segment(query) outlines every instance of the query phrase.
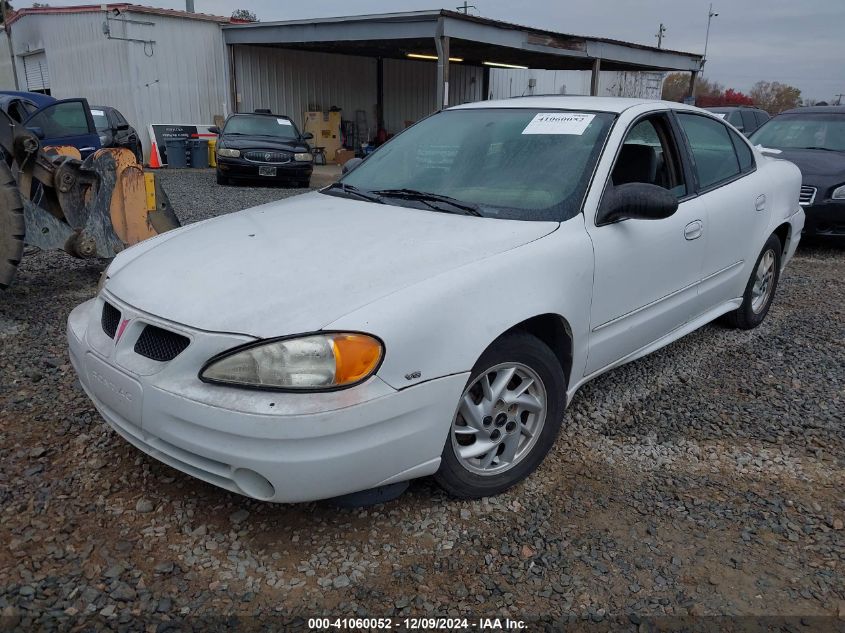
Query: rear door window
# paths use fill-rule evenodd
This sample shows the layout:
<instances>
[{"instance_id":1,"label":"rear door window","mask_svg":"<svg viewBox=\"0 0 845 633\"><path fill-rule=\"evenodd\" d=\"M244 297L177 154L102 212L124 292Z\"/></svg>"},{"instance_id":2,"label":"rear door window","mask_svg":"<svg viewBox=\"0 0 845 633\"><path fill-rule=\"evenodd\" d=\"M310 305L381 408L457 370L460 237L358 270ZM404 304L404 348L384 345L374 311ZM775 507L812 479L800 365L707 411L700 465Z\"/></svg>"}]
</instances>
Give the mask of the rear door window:
<instances>
[{"instance_id":1,"label":"rear door window","mask_svg":"<svg viewBox=\"0 0 845 633\"><path fill-rule=\"evenodd\" d=\"M707 189L738 176L741 171L738 157L729 133L729 129L720 122L709 117L686 113L678 111L677 118L686 136L692 153L700 189Z\"/></svg>"},{"instance_id":2,"label":"rear door window","mask_svg":"<svg viewBox=\"0 0 845 633\"><path fill-rule=\"evenodd\" d=\"M89 133L89 125L83 102L79 101L57 103L46 107L36 114L26 122L26 127L36 127L41 128L45 138L58 138L68 136L84 135Z\"/></svg>"}]
</instances>

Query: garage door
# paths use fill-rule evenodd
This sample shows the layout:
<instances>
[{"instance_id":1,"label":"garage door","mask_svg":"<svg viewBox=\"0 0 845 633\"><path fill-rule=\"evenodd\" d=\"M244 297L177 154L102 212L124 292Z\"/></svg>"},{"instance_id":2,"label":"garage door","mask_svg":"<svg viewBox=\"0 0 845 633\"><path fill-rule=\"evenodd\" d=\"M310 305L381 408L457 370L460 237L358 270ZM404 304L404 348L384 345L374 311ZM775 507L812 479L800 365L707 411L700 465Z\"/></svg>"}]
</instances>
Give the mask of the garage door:
<instances>
[{"instance_id":1,"label":"garage door","mask_svg":"<svg viewBox=\"0 0 845 633\"><path fill-rule=\"evenodd\" d=\"M50 88L50 83L46 55L43 51L23 57L24 66L27 89L31 91L48 92Z\"/></svg>"}]
</instances>

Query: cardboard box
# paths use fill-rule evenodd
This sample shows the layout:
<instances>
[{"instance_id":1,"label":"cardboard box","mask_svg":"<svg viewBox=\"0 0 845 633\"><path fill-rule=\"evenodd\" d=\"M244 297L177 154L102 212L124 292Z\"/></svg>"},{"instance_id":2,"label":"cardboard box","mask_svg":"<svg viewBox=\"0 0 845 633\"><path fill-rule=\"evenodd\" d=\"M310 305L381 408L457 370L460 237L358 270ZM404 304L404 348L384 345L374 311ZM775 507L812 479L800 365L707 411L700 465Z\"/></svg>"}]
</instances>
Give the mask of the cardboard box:
<instances>
[{"instance_id":1,"label":"cardboard box","mask_svg":"<svg viewBox=\"0 0 845 633\"><path fill-rule=\"evenodd\" d=\"M334 158L334 162L342 166L349 160L355 157L355 153L354 150L344 149L338 149L335 154Z\"/></svg>"},{"instance_id":2,"label":"cardboard box","mask_svg":"<svg viewBox=\"0 0 845 633\"><path fill-rule=\"evenodd\" d=\"M328 163L334 163L336 151L342 147L341 130L341 111L333 111L329 112L304 112L304 132L311 132L315 137L308 142L313 147L320 147L324 149L326 158Z\"/></svg>"}]
</instances>

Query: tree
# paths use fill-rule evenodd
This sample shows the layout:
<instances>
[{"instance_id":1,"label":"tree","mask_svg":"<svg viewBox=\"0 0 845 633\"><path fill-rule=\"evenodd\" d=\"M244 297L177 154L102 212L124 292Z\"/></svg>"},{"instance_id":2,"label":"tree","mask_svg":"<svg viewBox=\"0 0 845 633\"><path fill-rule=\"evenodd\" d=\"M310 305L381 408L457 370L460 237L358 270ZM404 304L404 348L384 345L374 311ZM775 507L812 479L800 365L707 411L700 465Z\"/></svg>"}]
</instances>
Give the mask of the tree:
<instances>
[{"instance_id":1,"label":"tree","mask_svg":"<svg viewBox=\"0 0 845 633\"><path fill-rule=\"evenodd\" d=\"M704 77L698 76L695 83L696 104L700 106L707 106L716 105L724 96L724 86L714 81L710 81ZM683 102L689 91L690 74L686 73L673 73L668 75L664 81L662 96L664 100Z\"/></svg>"},{"instance_id":2,"label":"tree","mask_svg":"<svg viewBox=\"0 0 845 633\"><path fill-rule=\"evenodd\" d=\"M662 99L670 101L682 102L688 93L690 77L688 73L677 72L669 74L664 80L662 92Z\"/></svg>"},{"instance_id":3,"label":"tree","mask_svg":"<svg viewBox=\"0 0 845 633\"><path fill-rule=\"evenodd\" d=\"M259 21L255 13L248 9L236 9L231 13L231 18L237 20L241 20L249 22L257 22Z\"/></svg>"},{"instance_id":4,"label":"tree","mask_svg":"<svg viewBox=\"0 0 845 633\"><path fill-rule=\"evenodd\" d=\"M772 115L777 114L785 110L797 107L801 104L801 93L800 89L775 81L776 82L759 81L751 88L750 95L756 105L765 110Z\"/></svg>"}]
</instances>

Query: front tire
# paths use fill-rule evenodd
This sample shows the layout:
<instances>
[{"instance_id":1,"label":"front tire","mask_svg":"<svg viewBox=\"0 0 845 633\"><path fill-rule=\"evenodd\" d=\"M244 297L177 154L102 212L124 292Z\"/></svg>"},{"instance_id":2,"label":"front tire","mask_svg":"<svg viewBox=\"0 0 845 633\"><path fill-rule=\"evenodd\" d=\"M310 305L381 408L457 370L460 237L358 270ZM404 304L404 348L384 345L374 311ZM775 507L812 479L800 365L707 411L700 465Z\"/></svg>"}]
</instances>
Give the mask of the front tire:
<instances>
[{"instance_id":1,"label":"front tire","mask_svg":"<svg viewBox=\"0 0 845 633\"><path fill-rule=\"evenodd\" d=\"M216 181L218 185L229 185L231 180L227 177L221 174L220 171L216 171Z\"/></svg>"},{"instance_id":2,"label":"front tire","mask_svg":"<svg viewBox=\"0 0 845 633\"><path fill-rule=\"evenodd\" d=\"M523 332L515 332L499 338L480 357L473 369L452 422L441 457L441 465L434 479L451 495L460 498L476 498L498 494L516 484L535 470L553 445L561 424L566 402L566 381L561 365L551 349L533 335Z\"/></svg>"},{"instance_id":3,"label":"front tire","mask_svg":"<svg viewBox=\"0 0 845 633\"><path fill-rule=\"evenodd\" d=\"M15 180L5 161L0 160L0 289L4 289L11 284L23 254L24 248L25 224L23 202Z\"/></svg>"},{"instance_id":4,"label":"front tire","mask_svg":"<svg viewBox=\"0 0 845 633\"><path fill-rule=\"evenodd\" d=\"M747 330L755 328L763 322L773 302L781 268L782 248L780 240L776 235L771 235L768 239L756 261L743 295L743 301L738 309L726 315L725 320L728 325L735 328Z\"/></svg>"}]
</instances>

